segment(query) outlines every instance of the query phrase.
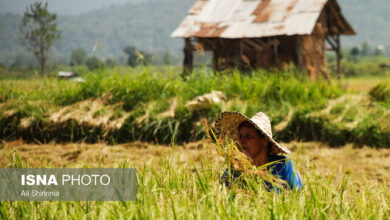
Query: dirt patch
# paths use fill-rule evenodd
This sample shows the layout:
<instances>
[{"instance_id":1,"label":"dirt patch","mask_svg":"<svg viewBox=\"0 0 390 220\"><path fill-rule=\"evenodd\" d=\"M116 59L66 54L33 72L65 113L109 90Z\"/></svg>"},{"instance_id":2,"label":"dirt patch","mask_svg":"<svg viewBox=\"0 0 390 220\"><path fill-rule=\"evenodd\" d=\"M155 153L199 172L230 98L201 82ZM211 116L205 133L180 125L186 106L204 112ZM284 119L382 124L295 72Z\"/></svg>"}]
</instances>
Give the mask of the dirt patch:
<instances>
[{"instance_id":1,"label":"dirt patch","mask_svg":"<svg viewBox=\"0 0 390 220\"><path fill-rule=\"evenodd\" d=\"M4 155L0 159L0 167L7 167L11 161L11 155L16 151L20 156L22 161L26 162L32 167L40 167L48 165L51 167L79 167L87 164L91 167L116 167L126 160L140 167L153 161L159 158L171 154L172 158L178 163L186 163L192 160L197 164L203 156L210 159L219 156L212 149L211 145L201 142L196 142L182 146L175 146L157 145L141 142L135 142L117 145L95 144L76 143L64 144L27 144L22 141L15 141L13 142L6 142L1 145L0 151L0 155Z\"/></svg>"}]
</instances>

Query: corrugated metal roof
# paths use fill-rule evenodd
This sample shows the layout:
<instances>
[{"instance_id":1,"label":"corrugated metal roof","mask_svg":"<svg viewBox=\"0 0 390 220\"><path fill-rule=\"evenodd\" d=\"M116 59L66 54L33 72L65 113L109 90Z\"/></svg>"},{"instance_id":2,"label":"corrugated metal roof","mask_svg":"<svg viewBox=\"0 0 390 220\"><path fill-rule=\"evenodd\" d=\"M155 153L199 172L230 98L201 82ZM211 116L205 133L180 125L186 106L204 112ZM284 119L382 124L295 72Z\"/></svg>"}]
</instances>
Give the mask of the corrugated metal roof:
<instances>
[{"instance_id":1,"label":"corrugated metal roof","mask_svg":"<svg viewBox=\"0 0 390 220\"><path fill-rule=\"evenodd\" d=\"M207 37L236 38L254 38L283 35L300 35L311 34L321 12L328 0L198 0L190 10L187 16L172 34L172 37Z\"/></svg>"}]
</instances>

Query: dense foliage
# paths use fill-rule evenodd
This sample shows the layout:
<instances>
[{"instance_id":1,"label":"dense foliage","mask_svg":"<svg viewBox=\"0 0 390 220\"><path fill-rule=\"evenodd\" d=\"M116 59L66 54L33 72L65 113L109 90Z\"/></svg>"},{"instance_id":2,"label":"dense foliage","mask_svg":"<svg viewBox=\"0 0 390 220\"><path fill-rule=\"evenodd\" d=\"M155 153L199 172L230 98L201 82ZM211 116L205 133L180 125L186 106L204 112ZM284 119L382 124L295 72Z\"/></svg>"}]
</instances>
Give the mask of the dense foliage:
<instances>
[{"instance_id":1,"label":"dense foliage","mask_svg":"<svg viewBox=\"0 0 390 220\"><path fill-rule=\"evenodd\" d=\"M40 2L36 2L26 9L21 24L21 31L23 43L29 51L33 53L37 61L39 68L40 73L42 76L44 75L50 49L55 41L61 38L61 33L58 29L56 24L57 14L51 13L47 10L48 3L43 4Z\"/></svg>"}]
</instances>

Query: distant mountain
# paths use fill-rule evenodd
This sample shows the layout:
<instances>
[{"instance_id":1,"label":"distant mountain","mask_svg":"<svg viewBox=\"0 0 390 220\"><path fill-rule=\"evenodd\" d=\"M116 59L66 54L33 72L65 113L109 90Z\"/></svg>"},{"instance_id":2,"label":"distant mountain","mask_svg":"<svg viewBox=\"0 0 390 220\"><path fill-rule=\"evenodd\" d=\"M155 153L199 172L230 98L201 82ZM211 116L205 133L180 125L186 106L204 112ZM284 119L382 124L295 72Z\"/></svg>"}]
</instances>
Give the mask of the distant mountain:
<instances>
[{"instance_id":1,"label":"distant mountain","mask_svg":"<svg viewBox=\"0 0 390 220\"><path fill-rule=\"evenodd\" d=\"M153 52L164 51L168 49L175 54L181 54L183 39L174 39L170 37L171 32L178 26L195 0L132 0L134 1L120 5L114 5L80 15L59 15L58 20L59 28L62 32L62 39L56 43L52 51L54 56L63 60L68 59L72 50L82 48L92 55L92 47L100 45L94 54L102 58L124 56L123 49L130 44L142 50ZM365 41L372 45L384 44L390 49L390 15L390 5L389 0L376 0L375 4L365 0L339 0L343 13L357 33L358 36L343 38L342 45L347 46L359 45ZM0 14L0 61L10 63L19 54L28 54L20 44L19 33L19 26L21 19L21 15L11 14ZM75 11L80 6L81 2L102 2L103 0L81 0L74 4ZM68 0L62 2L76 2L75 0Z\"/></svg>"},{"instance_id":2,"label":"distant mountain","mask_svg":"<svg viewBox=\"0 0 390 220\"><path fill-rule=\"evenodd\" d=\"M143 1L147 0L49 0L41 0L41 2L49 2L48 7L49 10L60 15L78 15L89 12L95 10L114 5L122 4L130 2L134 3ZM0 0L0 14L10 13L19 14L23 14L27 6L38 0Z\"/></svg>"},{"instance_id":3,"label":"distant mountain","mask_svg":"<svg viewBox=\"0 0 390 220\"><path fill-rule=\"evenodd\" d=\"M81 15L77 16L58 16L58 24L59 28L62 32L62 36L61 40L57 42L52 50L54 56L63 60L69 58L71 51L78 48L82 48L91 54L98 56L102 58L124 56L123 49L129 45L133 45L140 49L151 52L160 51L164 51L169 48L172 53L178 53L181 47L181 39L174 39L170 37L171 33L184 17L190 6L193 4L194 0L150 0L145 2L133 3L127 3L123 5L115 5ZM21 15L9 14L0 14L0 61L11 64L17 55L23 54L23 59L30 54L22 47L19 32L19 25L21 21ZM91 52L96 43L100 46L94 54Z\"/></svg>"},{"instance_id":4,"label":"distant mountain","mask_svg":"<svg viewBox=\"0 0 390 220\"><path fill-rule=\"evenodd\" d=\"M163 51L169 48L171 51L179 51L181 47L181 39L174 39L170 37L171 33L181 21L184 17L189 7L193 4L194 0L148 0L150 1L133 4L130 3L122 6L114 6L92 12L79 16L63 16L59 18L59 25L63 32L63 40L59 43L57 48L67 53L76 48L80 47L90 51L98 41L99 47L96 54L103 57L111 56L122 52L125 47L129 45L151 52Z\"/></svg>"},{"instance_id":5,"label":"distant mountain","mask_svg":"<svg viewBox=\"0 0 390 220\"><path fill-rule=\"evenodd\" d=\"M361 0L338 0L339 4L341 5L342 11L344 15L357 33L357 35L352 37L344 38L343 40L343 44L349 46L359 44L359 46L362 42L366 42L371 45L374 46L382 44L387 46L388 51L390 51L390 0L377 0L373 1Z\"/></svg>"}]
</instances>

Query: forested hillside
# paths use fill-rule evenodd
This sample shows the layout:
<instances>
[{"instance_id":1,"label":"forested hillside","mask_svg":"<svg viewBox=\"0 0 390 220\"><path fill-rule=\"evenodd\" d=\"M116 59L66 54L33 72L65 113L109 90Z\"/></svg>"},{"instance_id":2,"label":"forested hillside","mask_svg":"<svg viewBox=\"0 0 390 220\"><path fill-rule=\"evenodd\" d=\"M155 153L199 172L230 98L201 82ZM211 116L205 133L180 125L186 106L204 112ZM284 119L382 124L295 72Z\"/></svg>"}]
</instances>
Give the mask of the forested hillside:
<instances>
[{"instance_id":1,"label":"forested hillside","mask_svg":"<svg viewBox=\"0 0 390 220\"><path fill-rule=\"evenodd\" d=\"M343 13L353 27L357 33L357 35L353 37L344 38L344 44L349 46L350 45L360 44L365 41L371 45L374 46L381 44L386 45L388 50L390 47L390 4L390 0L377 0L373 1L361 0L338 0L342 8Z\"/></svg>"},{"instance_id":2,"label":"forested hillside","mask_svg":"<svg viewBox=\"0 0 390 220\"><path fill-rule=\"evenodd\" d=\"M143 50L151 52L160 52L169 49L172 53L181 54L182 40L170 38L170 34L182 20L195 0L147 0L134 3L129 3L107 7L80 15L59 15L58 20L59 28L62 32L62 39L54 45L52 52L54 56L63 61L69 58L71 51L78 48L82 48L90 53L97 44L98 48L93 55L103 58L124 56L123 50L126 46L131 45ZM357 32L358 36L343 38L343 46L354 46L366 41L372 46L382 44L390 48L390 18L388 14L390 7L388 0L378 0L374 3L363 0L339 0L344 14ZM20 43L19 26L21 19L21 15L11 14L0 14L0 61L11 64L19 54L19 59L25 59L28 55Z\"/></svg>"},{"instance_id":3,"label":"forested hillside","mask_svg":"<svg viewBox=\"0 0 390 220\"><path fill-rule=\"evenodd\" d=\"M48 9L52 12L56 13L60 15L78 15L92 11L92 10L96 10L113 5L117 5L126 3L131 2L135 2L148 1L146 0L80 0L65 0L67 1L61 0L39 0L42 2L49 2ZM0 0L0 14L11 13L19 14L23 14L27 6L38 0Z\"/></svg>"}]
</instances>

